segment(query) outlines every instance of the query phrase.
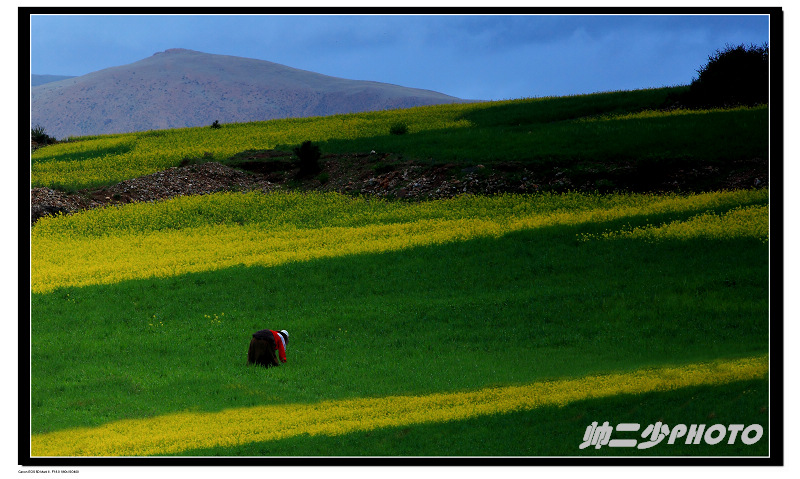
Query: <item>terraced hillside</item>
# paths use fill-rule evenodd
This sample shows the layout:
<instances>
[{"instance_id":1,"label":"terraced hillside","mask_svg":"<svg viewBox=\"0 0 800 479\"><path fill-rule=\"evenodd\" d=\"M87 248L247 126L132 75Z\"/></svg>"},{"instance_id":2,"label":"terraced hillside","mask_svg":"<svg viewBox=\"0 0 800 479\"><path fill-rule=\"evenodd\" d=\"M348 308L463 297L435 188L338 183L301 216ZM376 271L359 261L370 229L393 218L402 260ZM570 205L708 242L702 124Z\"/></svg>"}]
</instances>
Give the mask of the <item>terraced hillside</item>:
<instances>
[{"instance_id":1,"label":"terraced hillside","mask_svg":"<svg viewBox=\"0 0 800 479\"><path fill-rule=\"evenodd\" d=\"M662 109L671 89L427 108L85 138L40 148L32 154L32 195L62 202L65 214L41 215L31 229L31 453L35 456L451 456L583 457L604 456L769 457L770 451L769 193L767 107L696 111ZM289 330L288 362L270 369L245 365L251 333L264 328ZM590 428L605 423L639 425L637 432L615 432L614 438L636 439L635 447L617 448L593 439ZM292 149L308 139L321 147L320 170L311 177L300 175ZM688 437L690 425L742 424L742 438ZM404 135L390 132L398 123L408 127Z\"/></svg>"}]
</instances>

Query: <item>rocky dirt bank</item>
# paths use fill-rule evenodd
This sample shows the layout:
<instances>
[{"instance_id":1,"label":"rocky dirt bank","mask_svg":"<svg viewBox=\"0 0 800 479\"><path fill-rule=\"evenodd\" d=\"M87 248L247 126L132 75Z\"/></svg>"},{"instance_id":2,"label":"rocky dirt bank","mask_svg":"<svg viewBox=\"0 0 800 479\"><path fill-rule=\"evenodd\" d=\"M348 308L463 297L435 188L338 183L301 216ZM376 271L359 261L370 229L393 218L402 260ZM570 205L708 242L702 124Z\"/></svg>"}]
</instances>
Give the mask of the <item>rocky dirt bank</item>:
<instances>
[{"instance_id":1,"label":"rocky dirt bank","mask_svg":"<svg viewBox=\"0 0 800 479\"><path fill-rule=\"evenodd\" d=\"M68 193L41 187L31 189L31 225L44 215L67 214L86 209L133 202L154 201L188 195L200 195L223 191L247 191L302 190L335 191L348 194L412 200L443 198L462 194L529 193L548 191L631 191L635 192L702 191L717 189L736 189L768 186L768 162L762 159L734 162L725 165L680 163L630 164L623 162L616 164L586 162L567 166L548 166L526 165L514 162L467 166L451 164L433 165L402 161L388 154L324 155L320 161L321 173L309 178L298 179L297 170L286 152L262 151L238 156L237 169L215 162L188 164L105 187Z\"/></svg>"}]
</instances>

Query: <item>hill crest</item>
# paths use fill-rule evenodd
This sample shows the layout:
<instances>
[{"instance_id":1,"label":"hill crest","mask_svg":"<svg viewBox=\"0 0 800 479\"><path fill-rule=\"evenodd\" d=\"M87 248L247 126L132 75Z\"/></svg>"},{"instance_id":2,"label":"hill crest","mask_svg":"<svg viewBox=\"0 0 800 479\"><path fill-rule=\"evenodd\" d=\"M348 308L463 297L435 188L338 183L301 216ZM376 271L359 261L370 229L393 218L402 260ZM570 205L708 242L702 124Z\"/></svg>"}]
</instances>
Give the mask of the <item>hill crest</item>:
<instances>
[{"instance_id":1,"label":"hill crest","mask_svg":"<svg viewBox=\"0 0 800 479\"><path fill-rule=\"evenodd\" d=\"M216 120L222 123L258 121L282 118L320 116L449 103L459 103L465 100L433 91L371 81L345 79L302 70L263 60L206 53L180 48L171 48L130 64L112 67L80 76L35 86L31 90L31 125L42 125L48 133L56 138L209 125Z\"/></svg>"}]
</instances>

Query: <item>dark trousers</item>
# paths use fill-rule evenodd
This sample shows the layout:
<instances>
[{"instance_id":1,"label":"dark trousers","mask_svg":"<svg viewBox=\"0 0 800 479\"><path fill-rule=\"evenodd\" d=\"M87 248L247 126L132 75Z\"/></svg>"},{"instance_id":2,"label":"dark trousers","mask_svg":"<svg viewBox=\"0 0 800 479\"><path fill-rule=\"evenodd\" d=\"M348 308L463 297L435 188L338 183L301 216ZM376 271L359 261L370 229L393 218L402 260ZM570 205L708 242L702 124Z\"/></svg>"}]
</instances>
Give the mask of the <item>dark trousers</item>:
<instances>
[{"instance_id":1,"label":"dark trousers","mask_svg":"<svg viewBox=\"0 0 800 479\"><path fill-rule=\"evenodd\" d=\"M253 337L250 343L248 353L248 364L256 364L268 367L280 365L279 361L275 354L276 346L273 338L266 339Z\"/></svg>"}]
</instances>

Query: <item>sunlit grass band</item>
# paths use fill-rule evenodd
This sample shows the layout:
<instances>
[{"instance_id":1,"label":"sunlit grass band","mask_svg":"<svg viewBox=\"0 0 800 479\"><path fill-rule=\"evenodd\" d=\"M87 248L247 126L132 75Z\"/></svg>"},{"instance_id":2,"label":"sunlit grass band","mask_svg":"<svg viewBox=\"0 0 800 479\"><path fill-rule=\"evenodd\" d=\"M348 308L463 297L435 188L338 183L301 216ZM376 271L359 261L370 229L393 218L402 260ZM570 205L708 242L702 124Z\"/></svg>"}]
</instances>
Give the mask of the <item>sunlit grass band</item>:
<instances>
[{"instance_id":1,"label":"sunlit grass band","mask_svg":"<svg viewBox=\"0 0 800 479\"><path fill-rule=\"evenodd\" d=\"M43 218L32 231L31 289L35 293L45 293L60 288L114 283L127 280L175 276L236 266L274 266L290 262L368 253L378 253L487 237L498 237L512 232L562 225L600 223L639 215L672 214L769 200L767 190L718 192L687 196L618 195L602 197L582 194L461 198L415 204L392 203L349 198L336 194L222 194L91 211L69 217ZM768 208L764 206L722 216L705 215L714 221L675 221L668 226L622 235L637 238L671 238L752 236L766 241L768 230Z\"/></svg>"},{"instance_id":2,"label":"sunlit grass band","mask_svg":"<svg viewBox=\"0 0 800 479\"><path fill-rule=\"evenodd\" d=\"M582 235L582 240L601 239L637 239L652 243L662 240L701 238L719 240L748 237L758 239L766 243L769 237L769 208L766 204L735 208L723 214L718 214L706 212L692 217L688 220L674 221L660 225L648 225L620 231L611 231L598 235Z\"/></svg>"},{"instance_id":3,"label":"sunlit grass band","mask_svg":"<svg viewBox=\"0 0 800 479\"><path fill-rule=\"evenodd\" d=\"M118 421L97 427L66 430L33 436L31 440L31 455L67 457L80 456L127 456L180 455L181 451L214 447L232 447L248 443L271 441L299 435L338 435L389 427L462 420L473 417L522 411L547 406L563 406L576 401L621 395L674 390L686 387L721 384L768 377L769 361L767 355L733 360L725 360L674 367L665 367L563 380L545 381L519 386L493 387L469 392L439 393L420 396L397 396L329 401L312 404L270 405L206 413L190 412L172 414L151 418ZM580 437L581 431L576 431L576 442Z\"/></svg>"}]
</instances>

